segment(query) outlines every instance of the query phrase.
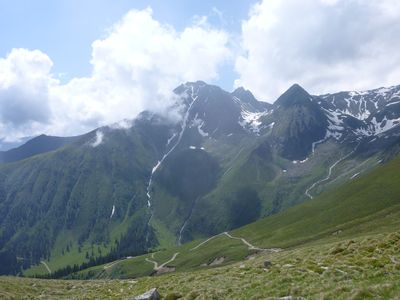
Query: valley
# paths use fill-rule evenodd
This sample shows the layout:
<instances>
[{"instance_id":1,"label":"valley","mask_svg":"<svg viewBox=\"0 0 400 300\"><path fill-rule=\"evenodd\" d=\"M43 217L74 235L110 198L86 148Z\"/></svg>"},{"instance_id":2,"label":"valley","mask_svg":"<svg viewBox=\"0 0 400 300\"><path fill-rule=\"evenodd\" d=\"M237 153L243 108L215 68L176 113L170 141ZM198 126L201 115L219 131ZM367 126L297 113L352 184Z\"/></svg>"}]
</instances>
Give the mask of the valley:
<instances>
[{"instance_id":1,"label":"valley","mask_svg":"<svg viewBox=\"0 0 400 300\"><path fill-rule=\"evenodd\" d=\"M144 112L136 119L116 125L102 127L81 136L63 139L41 136L11 151L0 156L7 159L0 166L0 254L2 274L70 280L118 280L109 289L130 287L135 293L153 285L165 293L164 285L171 278L191 276L196 283L200 275L246 269L260 280L278 280L277 273L273 276L252 264L269 258L286 261L281 265L291 265L287 253L301 253L307 249L319 253L353 239L361 249L367 239L382 235L390 236L399 230L399 155L400 127L397 121L400 112L397 108L398 87L355 94L350 92L334 95L312 96L298 85L291 86L272 106L257 101L249 91L239 89L231 93L203 82L181 84L174 92L179 96L182 118L178 123L151 112ZM209 291L193 291L182 285L167 289L190 297L191 292L211 298ZM300 293L311 298L319 287L315 286ZM373 279L357 277L361 288ZM273 287L269 296L284 295L283 291ZM254 297L265 295L254 286ZM354 101L361 101L363 105L353 106ZM129 284L134 279L140 284ZM343 298L347 295L344 287Z\"/></svg>"}]
</instances>

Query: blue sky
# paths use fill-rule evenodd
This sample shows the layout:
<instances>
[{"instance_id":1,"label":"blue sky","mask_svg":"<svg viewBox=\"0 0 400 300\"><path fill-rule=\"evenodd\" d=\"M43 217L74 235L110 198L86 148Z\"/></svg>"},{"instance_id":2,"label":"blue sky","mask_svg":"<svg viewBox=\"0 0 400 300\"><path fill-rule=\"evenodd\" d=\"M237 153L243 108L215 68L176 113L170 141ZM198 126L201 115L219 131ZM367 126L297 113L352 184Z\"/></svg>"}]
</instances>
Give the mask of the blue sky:
<instances>
[{"instance_id":1,"label":"blue sky","mask_svg":"<svg viewBox=\"0 0 400 300\"><path fill-rule=\"evenodd\" d=\"M240 85L249 90L260 100L272 103L295 82L314 95L349 90L363 90L400 84L400 0L365 1L355 0L209 0L205 1L117 0L0 0L0 140L14 141L24 137L43 133L54 135L75 135L125 119L132 119L144 109L166 114L175 99L171 91L182 82L200 80L219 85L229 91Z\"/></svg>"},{"instance_id":2,"label":"blue sky","mask_svg":"<svg viewBox=\"0 0 400 300\"><path fill-rule=\"evenodd\" d=\"M144 9L148 7L152 7L154 18L163 23L167 23L180 30L191 24L195 16L209 16L209 21L213 26L224 28L229 31L239 33L241 21L247 17L250 6L256 2L247 0L225 1L227 0L201 1L177 0L170 1L154 0L64 0L60 1L48 0L37 0L33 1L19 0L1 0L0 5L0 57L4 57L12 48L39 49L49 55L54 64L52 72L63 75L59 78L65 81L77 76L86 76L90 74L91 45L93 41L104 36L109 28L131 9ZM221 75L217 83L228 89L232 89L234 74L232 64L221 67ZM223 14L223 21L216 12L215 8Z\"/></svg>"}]
</instances>

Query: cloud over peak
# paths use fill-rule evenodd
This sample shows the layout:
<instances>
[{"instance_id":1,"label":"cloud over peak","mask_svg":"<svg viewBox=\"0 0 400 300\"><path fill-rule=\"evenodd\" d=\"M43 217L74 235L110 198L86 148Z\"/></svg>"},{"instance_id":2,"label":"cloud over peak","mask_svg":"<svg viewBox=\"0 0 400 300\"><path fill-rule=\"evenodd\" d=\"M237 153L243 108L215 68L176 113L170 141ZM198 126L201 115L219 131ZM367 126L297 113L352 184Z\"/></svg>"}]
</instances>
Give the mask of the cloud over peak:
<instances>
[{"instance_id":1,"label":"cloud over peak","mask_svg":"<svg viewBox=\"0 0 400 300\"><path fill-rule=\"evenodd\" d=\"M214 81L221 76L231 77L234 69L236 73L235 86L243 86L250 90L261 100L272 102L293 83L299 83L312 93L317 94L345 90L364 89L399 84L400 72L400 2L396 0L366 1L355 0L262 0L251 7L248 18L242 21L241 32L237 34L210 26L207 17L197 16L193 18L193 23L180 30L155 19L151 8L129 11L105 33L104 37L92 42L91 75L84 77L76 77L62 84L52 72L53 62L46 54L38 50L14 49L5 57L0 59L0 139L10 140L42 133L57 135L74 135L126 119L131 119L144 110L166 113L175 99L172 90L182 82L199 80ZM224 15L214 7L214 13L223 21Z\"/></svg>"},{"instance_id":2,"label":"cloud over peak","mask_svg":"<svg viewBox=\"0 0 400 300\"><path fill-rule=\"evenodd\" d=\"M399 50L400 40L396 37L400 36L400 8L397 0L370 1L350 0L307 0L303 1L291 0L264 0L253 6L248 19L242 23L242 54L237 57L235 67L239 75L235 85L243 85L252 90L258 96L271 102L283 91L294 82L299 82L314 93L321 93L349 89L364 89L382 85L399 84L400 72L399 64L400 60Z\"/></svg>"},{"instance_id":3,"label":"cloud over peak","mask_svg":"<svg viewBox=\"0 0 400 300\"><path fill-rule=\"evenodd\" d=\"M182 82L199 79L212 80L218 77L218 68L227 61L231 54L228 46L229 36L226 32L212 28L207 23L190 25L181 31L176 31L170 24L162 24L153 18L152 9L131 10L109 30L104 38L94 41L92 45L92 73L89 77L75 78L63 85L52 76L51 69L53 64L50 58L39 50L13 49L7 57L0 60L0 137L32 135L43 132L50 134L64 135L81 133L99 126L113 123L126 118L133 118L144 109L161 112L168 108L173 100L172 90Z\"/></svg>"}]
</instances>

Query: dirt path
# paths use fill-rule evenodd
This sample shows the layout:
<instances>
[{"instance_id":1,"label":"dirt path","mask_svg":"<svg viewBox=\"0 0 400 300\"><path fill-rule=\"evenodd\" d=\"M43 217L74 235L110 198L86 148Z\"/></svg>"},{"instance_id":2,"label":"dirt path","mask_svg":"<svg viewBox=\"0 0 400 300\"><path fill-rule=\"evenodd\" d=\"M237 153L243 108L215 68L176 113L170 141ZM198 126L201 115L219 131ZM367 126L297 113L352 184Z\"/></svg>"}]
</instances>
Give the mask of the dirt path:
<instances>
[{"instance_id":1,"label":"dirt path","mask_svg":"<svg viewBox=\"0 0 400 300\"><path fill-rule=\"evenodd\" d=\"M160 265L157 264L159 263L155 261L147 258L145 260L148 262L153 264L154 265L153 269L156 271L157 271L163 268L168 264L174 261L179 254L179 252L176 253L175 252L171 259L167 261ZM154 259L154 252L150 257Z\"/></svg>"},{"instance_id":2,"label":"dirt path","mask_svg":"<svg viewBox=\"0 0 400 300\"><path fill-rule=\"evenodd\" d=\"M245 239L244 238L236 237L233 236L227 232L224 232L217 235L211 237L199 244L195 247L189 250L190 251L196 250L200 247L207 243L211 240L219 236L224 235L231 239L239 240L240 241L247 246L249 250L265 251L278 252L282 250L278 248L260 248L253 245Z\"/></svg>"},{"instance_id":3,"label":"dirt path","mask_svg":"<svg viewBox=\"0 0 400 300\"><path fill-rule=\"evenodd\" d=\"M305 195L311 199L313 199L313 197L310 193L312 189L313 189L318 185L324 182L329 180L332 174L333 169L340 163L344 160L351 156L357 149L360 144L358 144L351 152L346 155L342 157L331 165L328 170L328 174L326 177L315 182L305 191Z\"/></svg>"},{"instance_id":4,"label":"dirt path","mask_svg":"<svg viewBox=\"0 0 400 300\"><path fill-rule=\"evenodd\" d=\"M278 252L282 250L278 248L260 248L255 246L250 243L245 239L244 238L236 237L233 236L227 232L224 232L223 234L232 239L239 240L247 246L248 246L248 249L251 250L263 251Z\"/></svg>"},{"instance_id":5,"label":"dirt path","mask_svg":"<svg viewBox=\"0 0 400 300\"><path fill-rule=\"evenodd\" d=\"M47 265L45 261L41 261L41 264L43 264L47 270L50 275L52 272L48 265Z\"/></svg>"},{"instance_id":6,"label":"dirt path","mask_svg":"<svg viewBox=\"0 0 400 300\"><path fill-rule=\"evenodd\" d=\"M193 248L192 247L189 251L197 250L198 248L207 243L211 240L225 233L220 233L220 234L213 236L204 241Z\"/></svg>"}]
</instances>

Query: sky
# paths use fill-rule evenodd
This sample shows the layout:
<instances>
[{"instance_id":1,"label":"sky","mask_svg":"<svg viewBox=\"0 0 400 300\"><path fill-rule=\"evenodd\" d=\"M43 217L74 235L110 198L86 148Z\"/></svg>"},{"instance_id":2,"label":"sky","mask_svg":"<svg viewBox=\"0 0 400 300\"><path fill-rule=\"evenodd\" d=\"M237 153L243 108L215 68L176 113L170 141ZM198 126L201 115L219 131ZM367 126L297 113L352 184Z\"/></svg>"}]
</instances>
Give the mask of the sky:
<instances>
[{"instance_id":1,"label":"sky","mask_svg":"<svg viewBox=\"0 0 400 300\"><path fill-rule=\"evenodd\" d=\"M42 133L63 136L80 134L100 126L114 123L125 118L131 119L145 109L168 115L171 102L175 101L171 90L182 82L200 80L219 85L229 91L241 85L250 90L259 100L272 102L294 83L299 83L311 93L320 94L345 90L362 90L400 84L400 2L396 0L366 1L358 0L238 0L234 1L218 0L197 1L181 0L160 1L152 0L84 0L31 0L1 0L0 6L0 141L12 141Z\"/></svg>"}]
</instances>

